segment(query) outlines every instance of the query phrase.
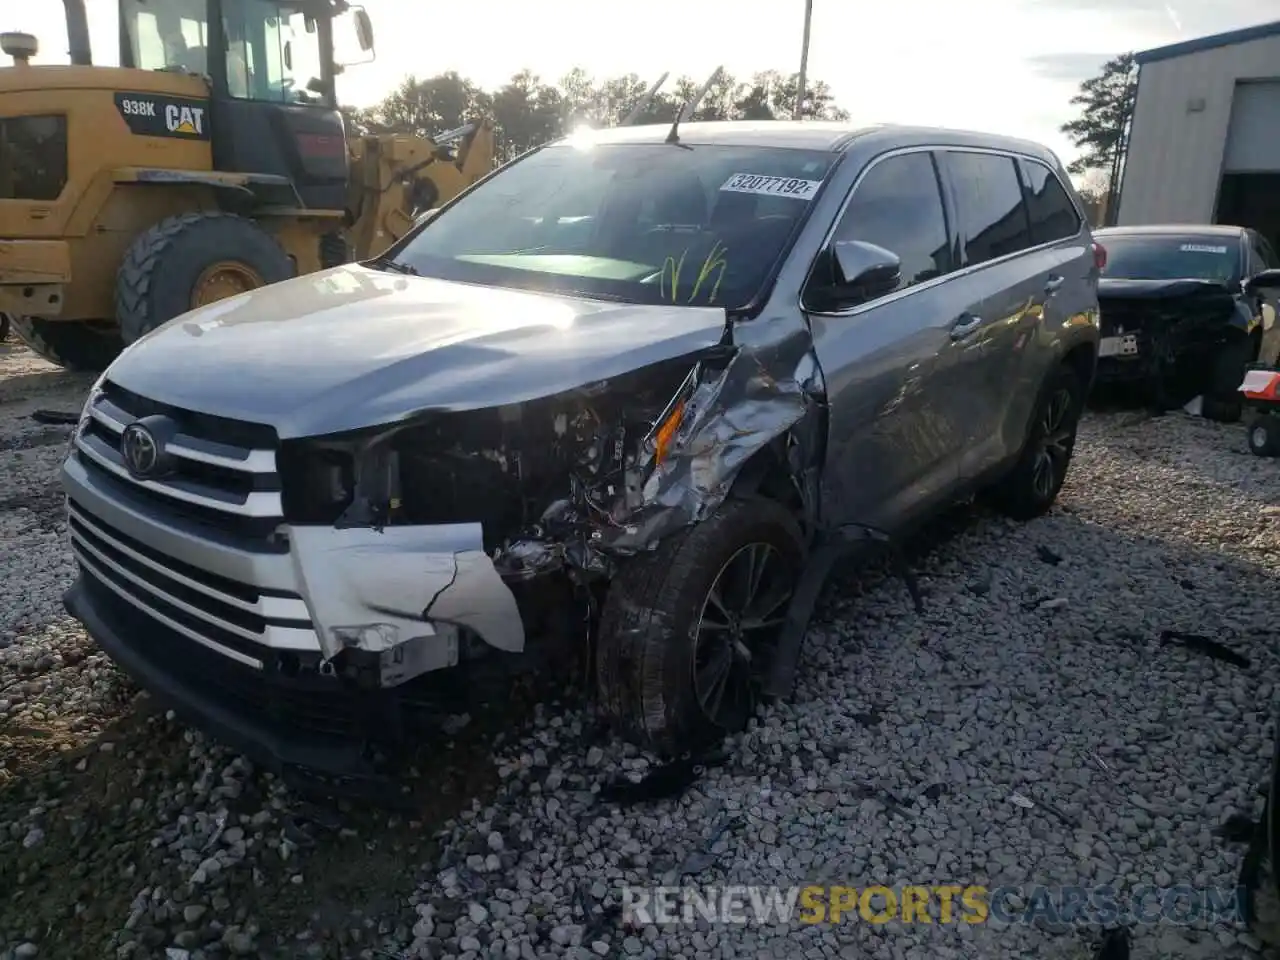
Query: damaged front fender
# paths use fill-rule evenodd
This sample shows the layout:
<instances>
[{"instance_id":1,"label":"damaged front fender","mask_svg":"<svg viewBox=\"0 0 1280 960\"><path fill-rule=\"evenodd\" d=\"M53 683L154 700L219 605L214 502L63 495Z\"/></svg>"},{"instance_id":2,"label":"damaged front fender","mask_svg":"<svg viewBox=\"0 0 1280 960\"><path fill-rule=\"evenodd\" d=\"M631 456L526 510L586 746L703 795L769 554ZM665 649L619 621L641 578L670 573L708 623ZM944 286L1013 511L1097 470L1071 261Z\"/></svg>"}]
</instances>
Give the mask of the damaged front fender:
<instances>
[{"instance_id":1,"label":"damaged front fender","mask_svg":"<svg viewBox=\"0 0 1280 960\"><path fill-rule=\"evenodd\" d=\"M473 522L432 526L403 526L378 529L299 526L291 528L291 556L326 660L351 647L378 653L412 642L418 673L453 665L458 661L458 628L470 629L489 645L505 652L522 652L526 638L514 596L498 574L483 547L481 527Z\"/></svg>"},{"instance_id":2,"label":"damaged front fender","mask_svg":"<svg viewBox=\"0 0 1280 960\"><path fill-rule=\"evenodd\" d=\"M573 483L579 495L553 504L557 518L572 514L586 521L585 537L582 524L543 523L530 535L514 538L498 556L499 566L514 558L524 570L562 565L595 575L613 570L615 559L653 549L662 539L711 515L730 494L746 466L766 448L777 444L783 467L811 530L816 525L819 510L816 481L825 433L825 387L807 327L792 316L760 318L734 330L736 345L719 358L697 359L644 438L626 460L622 482ZM547 533L558 528L575 530L573 540Z\"/></svg>"}]
</instances>

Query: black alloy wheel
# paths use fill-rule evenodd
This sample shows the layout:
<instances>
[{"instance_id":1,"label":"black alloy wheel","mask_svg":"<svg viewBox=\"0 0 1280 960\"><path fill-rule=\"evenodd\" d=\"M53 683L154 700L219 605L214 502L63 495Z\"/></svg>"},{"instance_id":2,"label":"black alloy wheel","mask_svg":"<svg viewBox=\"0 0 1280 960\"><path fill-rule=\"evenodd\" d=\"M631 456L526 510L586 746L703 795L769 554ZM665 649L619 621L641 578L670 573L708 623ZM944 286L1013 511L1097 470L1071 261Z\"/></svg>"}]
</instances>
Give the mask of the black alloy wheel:
<instances>
[{"instance_id":1,"label":"black alloy wheel","mask_svg":"<svg viewBox=\"0 0 1280 960\"><path fill-rule=\"evenodd\" d=\"M1047 499L1053 498L1065 477L1074 444L1076 429L1076 419L1073 414L1074 398L1070 389L1062 385L1053 391L1044 407L1039 430L1036 431L1037 441L1032 470L1032 485L1037 497Z\"/></svg>"},{"instance_id":2,"label":"black alloy wheel","mask_svg":"<svg viewBox=\"0 0 1280 960\"><path fill-rule=\"evenodd\" d=\"M740 547L722 566L704 600L696 629L693 663L693 684L698 705L706 719L724 731L739 730L754 710L759 670L771 660L794 588L796 571L788 568L780 552L769 543L757 542Z\"/></svg>"}]
</instances>

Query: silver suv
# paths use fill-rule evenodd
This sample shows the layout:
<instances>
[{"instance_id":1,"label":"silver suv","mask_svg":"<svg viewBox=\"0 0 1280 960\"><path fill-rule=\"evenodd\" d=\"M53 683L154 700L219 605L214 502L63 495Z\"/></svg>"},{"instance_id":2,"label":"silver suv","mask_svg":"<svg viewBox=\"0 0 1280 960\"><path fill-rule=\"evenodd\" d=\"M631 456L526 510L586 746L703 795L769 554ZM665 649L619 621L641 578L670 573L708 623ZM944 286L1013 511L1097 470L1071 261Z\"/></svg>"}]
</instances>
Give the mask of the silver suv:
<instances>
[{"instance_id":1,"label":"silver suv","mask_svg":"<svg viewBox=\"0 0 1280 960\"><path fill-rule=\"evenodd\" d=\"M564 639L590 651L601 700L626 734L668 753L744 723L761 691L783 692L826 561L846 544L893 538L946 505L981 493L1013 517L1031 519L1050 508L1065 478L1098 347L1098 249L1059 161L1034 143L946 130L773 122L623 128L560 140L510 163L437 212L379 259L290 280L181 315L127 349L91 390L63 474L79 576L66 605L117 663L181 714L262 762L344 772L368 770L369 744L408 730L429 678L460 684L483 660L515 663Z\"/></svg>"}]
</instances>

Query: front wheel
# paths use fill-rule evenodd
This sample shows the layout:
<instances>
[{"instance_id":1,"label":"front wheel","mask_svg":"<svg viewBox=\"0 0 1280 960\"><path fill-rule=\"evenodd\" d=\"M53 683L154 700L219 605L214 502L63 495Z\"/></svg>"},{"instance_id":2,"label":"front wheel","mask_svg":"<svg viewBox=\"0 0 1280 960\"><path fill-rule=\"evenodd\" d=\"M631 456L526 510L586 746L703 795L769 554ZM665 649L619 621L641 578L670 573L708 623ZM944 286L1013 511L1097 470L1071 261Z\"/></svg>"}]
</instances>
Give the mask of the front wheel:
<instances>
[{"instance_id":1,"label":"front wheel","mask_svg":"<svg viewBox=\"0 0 1280 960\"><path fill-rule=\"evenodd\" d=\"M798 521L788 509L770 499L727 500L712 517L662 543L655 552L628 560L611 583L602 618L597 653L597 687L601 702L624 737L667 756L702 747L743 728L754 713L761 681L767 676L784 619L807 552Z\"/></svg>"},{"instance_id":2,"label":"front wheel","mask_svg":"<svg viewBox=\"0 0 1280 960\"><path fill-rule=\"evenodd\" d=\"M1219 422L1232 423L1241 420L1243 408L1242 396L1239 390L1250 364L1256 360L1259 352L1259 342L1250 337L1240 336L1220 348L1213 359L1209 385L1201 408L1205 418Z\"/></svg>"},{"instance_id":3,"label":"front wheel","mask_svg":"<svg viewBox=\"0 0 1280 960\"><path fill-rule=\"evenodd\" d=\"M1066 478L1072 456L1084 400L1084 391L1079 378L1071 367L1064 364L1056 369L1042 389L1026 442L1016 465L989 493L995 507L1015 520L1030 520L1047 513L1055 501Z\"/></svg>"}]
</instances>

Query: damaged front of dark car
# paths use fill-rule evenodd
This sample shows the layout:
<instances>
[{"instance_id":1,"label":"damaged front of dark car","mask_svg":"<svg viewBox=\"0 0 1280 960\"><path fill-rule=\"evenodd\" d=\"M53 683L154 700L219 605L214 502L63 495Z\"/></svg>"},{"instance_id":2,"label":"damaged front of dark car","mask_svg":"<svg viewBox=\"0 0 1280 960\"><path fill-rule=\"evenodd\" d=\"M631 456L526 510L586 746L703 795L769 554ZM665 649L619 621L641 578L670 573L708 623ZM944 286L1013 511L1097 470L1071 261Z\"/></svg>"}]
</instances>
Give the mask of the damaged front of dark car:
<instances>
[{"instance_id":1,"label":"damaged front of dark car","mask_svg":"<svg viewBox=\"0 0 1280 960\"><path fill-rule=\"evenodd\" d=\"M1150 406L1159 410L1182 406L1201 396L1203 414L1213 419L1232 421L1240 419L1239 385L1248 366L1260 358L1267 309L1262 294L1249 283L1258 272L1274 265L1266 241L1250 229L1225 226L1173 225L1107 228L1094 234L1106 251L1106 263L1098 288L1102 327L1097 381L1102 384L1129 384L1140 388Z\"/></svg>"}]
</instances>

